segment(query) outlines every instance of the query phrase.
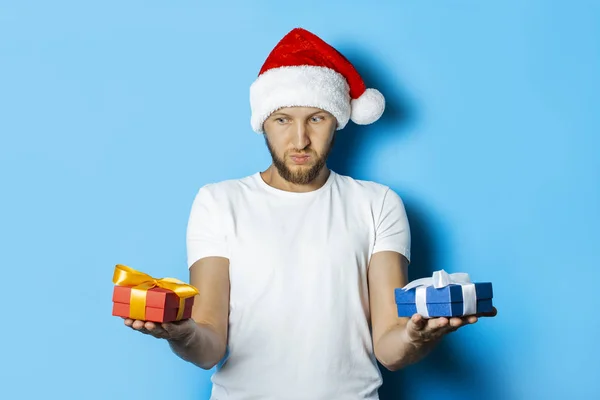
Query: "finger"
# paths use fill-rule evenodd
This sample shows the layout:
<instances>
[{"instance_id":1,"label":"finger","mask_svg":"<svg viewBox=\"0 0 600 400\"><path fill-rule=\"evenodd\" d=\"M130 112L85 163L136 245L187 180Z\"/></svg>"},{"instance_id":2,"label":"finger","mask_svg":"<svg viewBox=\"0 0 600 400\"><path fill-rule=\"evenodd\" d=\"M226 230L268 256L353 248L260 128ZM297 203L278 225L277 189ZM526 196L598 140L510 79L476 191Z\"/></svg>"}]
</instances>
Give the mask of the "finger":
<instances>
[{"instance_id":1,"label":"finger","mask_svg":"<svg viewBox=\"0 0 600 400\"><path fill-rule=\"evenodd\" d=\"M145 322L146 321L140 320L134 320L131 326L134 329L139 330L143 328L144 328Z\"/></svg>"},{"instance_id":2,"label":"finger","mask_svg":"<svg viewBox=\"0 0 600 400\"><path fill-rule=\"evenodd\" d=\"M451 318L449 322L449 326L454 329L458 329L460 327L465 324L465 320L464 322L462 318L453 317L455 318Z\"/></svg>"},{"instance_id":3,"label":"finger","mask_svg":"<svg viewBox=\"0 0 600 400\"><path fill-rule=\"evenodd\" d=\"M172 340L178 339L184 336L184 334L185 330L181 328L177 325L172 323L162 323L159 328L163 333L163 337L169 339L174 339Z\"/></svg>"},{"instance_id":4,"label":"finger","mask_svg":"<svg viewBox=\"0 0 600 400\"><path fill-rule=\"evenodd\" d=\"M450 333L454 332L466 324L461 317L452 317L448 319L447 325L442 326L437 329L433 334L437 337L441 337Z\"/></svg>"},{"instance_id":5,"label":"finger","mask_svg":"<svg viewBox=\"0 0 600 400\"><path fill-rule=\"evenodd\" d=\"M428 320L427 321L427 325L424 330L428 335L432 334L436 334L441 330L445 328L448 324L449 323L448 318L443 317L439 317L437 318L432 318Z\"/></svg>"},{"instance_id":6,"label":"finger","mask_svg":"<svg viewBox=\"0 0 600 400\"><path fill-rule=\"evenodd\" d=\"M134 321L133 319L129 318L124 318L124 323L126 326L131 327Z\"/></svg>"},{"instance_id":7,"label":"finger","mask_svg":"<svg viewBox=\"0 0 600 400\"><path fill-rule=\"evenodd\" d=\"M448 326L449 322L448 318L442 317L438 317L440 318L433 318L429 320L428 321L427 326L427 330L430 331L436 331Z\"/></svg>"},{"instance_id":8,"label":"finger","mask_svg":"<svg viewBox=\"0 0 600 400\"><path fill-rule=\"evenodd\" d=\"M174 337L178 335L179 334L181 330L178 326L173 323L169 322L171 323L163 323L161 324L161 328L171 336Z\"/></svg>"},{"instance_id":9,"label":"finger","mask_svg":"<svg viewBox=\"0 0 600 400\"><path fill-rule=\"evenodd\" d=\"M423 317L418 317L412 316L409 320L406 326L405 331L408 336L408 339L412 341L421 342L423 339L423 334L424 330L421 326L423 323Z\"/></svg>"},{"instance_id":10,"label":"finger","mask_svg":"<svg viewBox=\"0 0 600 400\"><path fill-rule=\"evenodd\" d=\"M166 331L163 327L164 324L160 324L149 321L148 320L145 324L145 329L147 329L150 333L155 334L160 334L162 335L167 334L167 329Z\"/></svg>"},{"instance_id":11,"label":"finger","mask_svg":"<svg viewBox=\"0 0 600 400\"><path fill-rule=\"evenodd\" d=\"M144 326L148 331L152 331L157 328L157 325L153 322L149 321L145 321Z\"/></svg>"},{"instance_id":12,"label":"finger","mask_svg":"<svg viewBox=\"0 0 600 400\"><path fill-rule=\"evenodd\" d=\"M411 318L411 320L413 324L413 329L417 331L423 330L427 324L427 321L422 315L418 314L414 314Z\"/></svg>"},{"instance_id":13,"label":"finger","mask_svg":"<svg viewBox=\"0 0 600 400\"><path fill-rule=\"evenodd\" d=\"M426 342L438 340L440 338L451 328L449 324L449 319L445 317L438 317L427 320L427 324L425 328L420 332L421 339Z\"/></svg>"},{"instance_id":14,"label":"finger","mask_svg":"<svg viewBox=\"0 0 600 400\"><path fill-rule=\"evenodd\" d=\"M449 319L451 320L446 330L446 333L454 332L463 326L477 322L478 318L474 315L470 315L472 316L467 316L458 318L458 317Z\"/></svg>"},{"instance_id":15,"label":"finger","mask_svg":"<svg viewBox=\"0 0 600 400\"><path fill-rule=\"evenodd\" d=\"M181 339L185 339L191 337L194 333L197 327L195 321L191 319L187 319L185 320L175 321L167 323L163 323L162 327L168 334L170 338L176 340Z\"/></svg>"},{"instance_id":16,"label":"finger","mask_svg":"<svg viewBox=\"0 0 600 400\"><path fill-rule=\"evenodd\" d=\"M146 322L144 329L146 329L149 334L157 338L169 338L170 336L169 332L168 332L163 328L161 324L157 324L152 322Z\"/></svg>"}]
</instances>

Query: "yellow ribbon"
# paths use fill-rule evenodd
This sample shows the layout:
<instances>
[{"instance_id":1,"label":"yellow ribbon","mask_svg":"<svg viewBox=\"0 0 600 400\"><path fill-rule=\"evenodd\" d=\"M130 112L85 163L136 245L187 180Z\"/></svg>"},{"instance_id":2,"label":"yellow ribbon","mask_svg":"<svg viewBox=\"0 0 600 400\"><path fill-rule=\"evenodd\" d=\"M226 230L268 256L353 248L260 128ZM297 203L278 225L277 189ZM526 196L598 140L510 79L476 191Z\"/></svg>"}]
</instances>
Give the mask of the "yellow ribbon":
<instances>
[{"instance_id":1,"label":"yellow ribbon","mask_svg":"<svg viewBox=\"0 0 600 400\"><path fill-rule=\"evenodd\" d=\"M130 307L130 319L145 320L146 300L147 291L152 288L158 287L170 290L176 293L179 298L179 308L176 320L181 320L184 311L185 299L198 294L198 290L193 286L183 282L174 278L162 278L158 279L129 267L124 265L117 264L113 276L113 281L116 285L123 286L131 286Z\"/></svg>"}]
</instances>

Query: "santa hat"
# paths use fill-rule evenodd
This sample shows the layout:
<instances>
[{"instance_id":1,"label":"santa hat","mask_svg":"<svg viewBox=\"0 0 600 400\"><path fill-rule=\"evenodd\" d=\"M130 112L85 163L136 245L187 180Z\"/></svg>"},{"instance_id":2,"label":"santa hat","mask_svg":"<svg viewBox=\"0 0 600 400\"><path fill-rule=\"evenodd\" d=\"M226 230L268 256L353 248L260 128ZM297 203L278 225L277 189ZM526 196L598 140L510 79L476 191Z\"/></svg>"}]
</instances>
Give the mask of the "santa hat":
<instances>
[{"instance_id":1,"label":"santa hat","mask_svg":"<svg viewBox=\"0 0 600 400\"><path fill-rule=\"evenodd\" d=\"M296 106L313 107L325 110L336 117L338 130L344 128L350 119L360 125L371 124L379 119L385 109L385 100L382 94L376 89L367 88L361 77L352 64L337 50L312 33L300 28L295 28L282 38L269 55L261 69L258 77L250 86L250 100L252 113L251 120L252 129L258 133L263 133L263 122L278 108Z\"/></svg>"}]
</instances>

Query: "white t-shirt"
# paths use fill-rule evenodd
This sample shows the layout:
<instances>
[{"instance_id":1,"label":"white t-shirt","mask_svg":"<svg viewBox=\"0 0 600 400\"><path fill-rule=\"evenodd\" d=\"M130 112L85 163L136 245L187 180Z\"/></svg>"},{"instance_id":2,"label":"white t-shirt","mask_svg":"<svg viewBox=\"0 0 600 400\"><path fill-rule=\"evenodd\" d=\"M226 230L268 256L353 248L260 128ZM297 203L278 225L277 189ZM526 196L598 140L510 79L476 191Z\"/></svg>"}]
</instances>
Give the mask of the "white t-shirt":
<instances>
[{"instance_id":1,"label":"white t-shirt","mask_svg":"<svg viewBox=\"0 0 600 400\"><path fill-rule=\"evenodd\" d=\"M402 200L392 189L374 182L357 180L331 171L326 183L318 190L302 193L283 191L268 185L258 172L244 178L208 184L200 188L193 202L187 230L187 266L206 256L224 256L230 260L230 309L227 353L212 376L212 400L260 399L285 400L377 399L382 380L374 354L370 326L367 269L372 254L386 250L396 251L410 259L410 230Z\"/></svg>"}]
</instances>

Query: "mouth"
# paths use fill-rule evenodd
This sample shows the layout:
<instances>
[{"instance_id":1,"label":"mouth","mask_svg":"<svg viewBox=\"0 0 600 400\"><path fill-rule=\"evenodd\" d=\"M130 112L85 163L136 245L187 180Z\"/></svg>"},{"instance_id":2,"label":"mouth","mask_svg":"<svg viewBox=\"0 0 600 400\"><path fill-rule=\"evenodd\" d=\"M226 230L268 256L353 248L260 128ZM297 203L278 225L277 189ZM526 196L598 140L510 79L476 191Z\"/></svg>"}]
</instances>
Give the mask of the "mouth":
<instances>
[{"instance_id":1,"label":"mouth","mask_svg":"<svg viewBox=\"0 0 600 400\"><path fill-rule=\"evenodd\" d=\"M310 156L306 155L292 155L291 158L296 164L305 164L310 160Z\"/></svg>"}]
</instances>

